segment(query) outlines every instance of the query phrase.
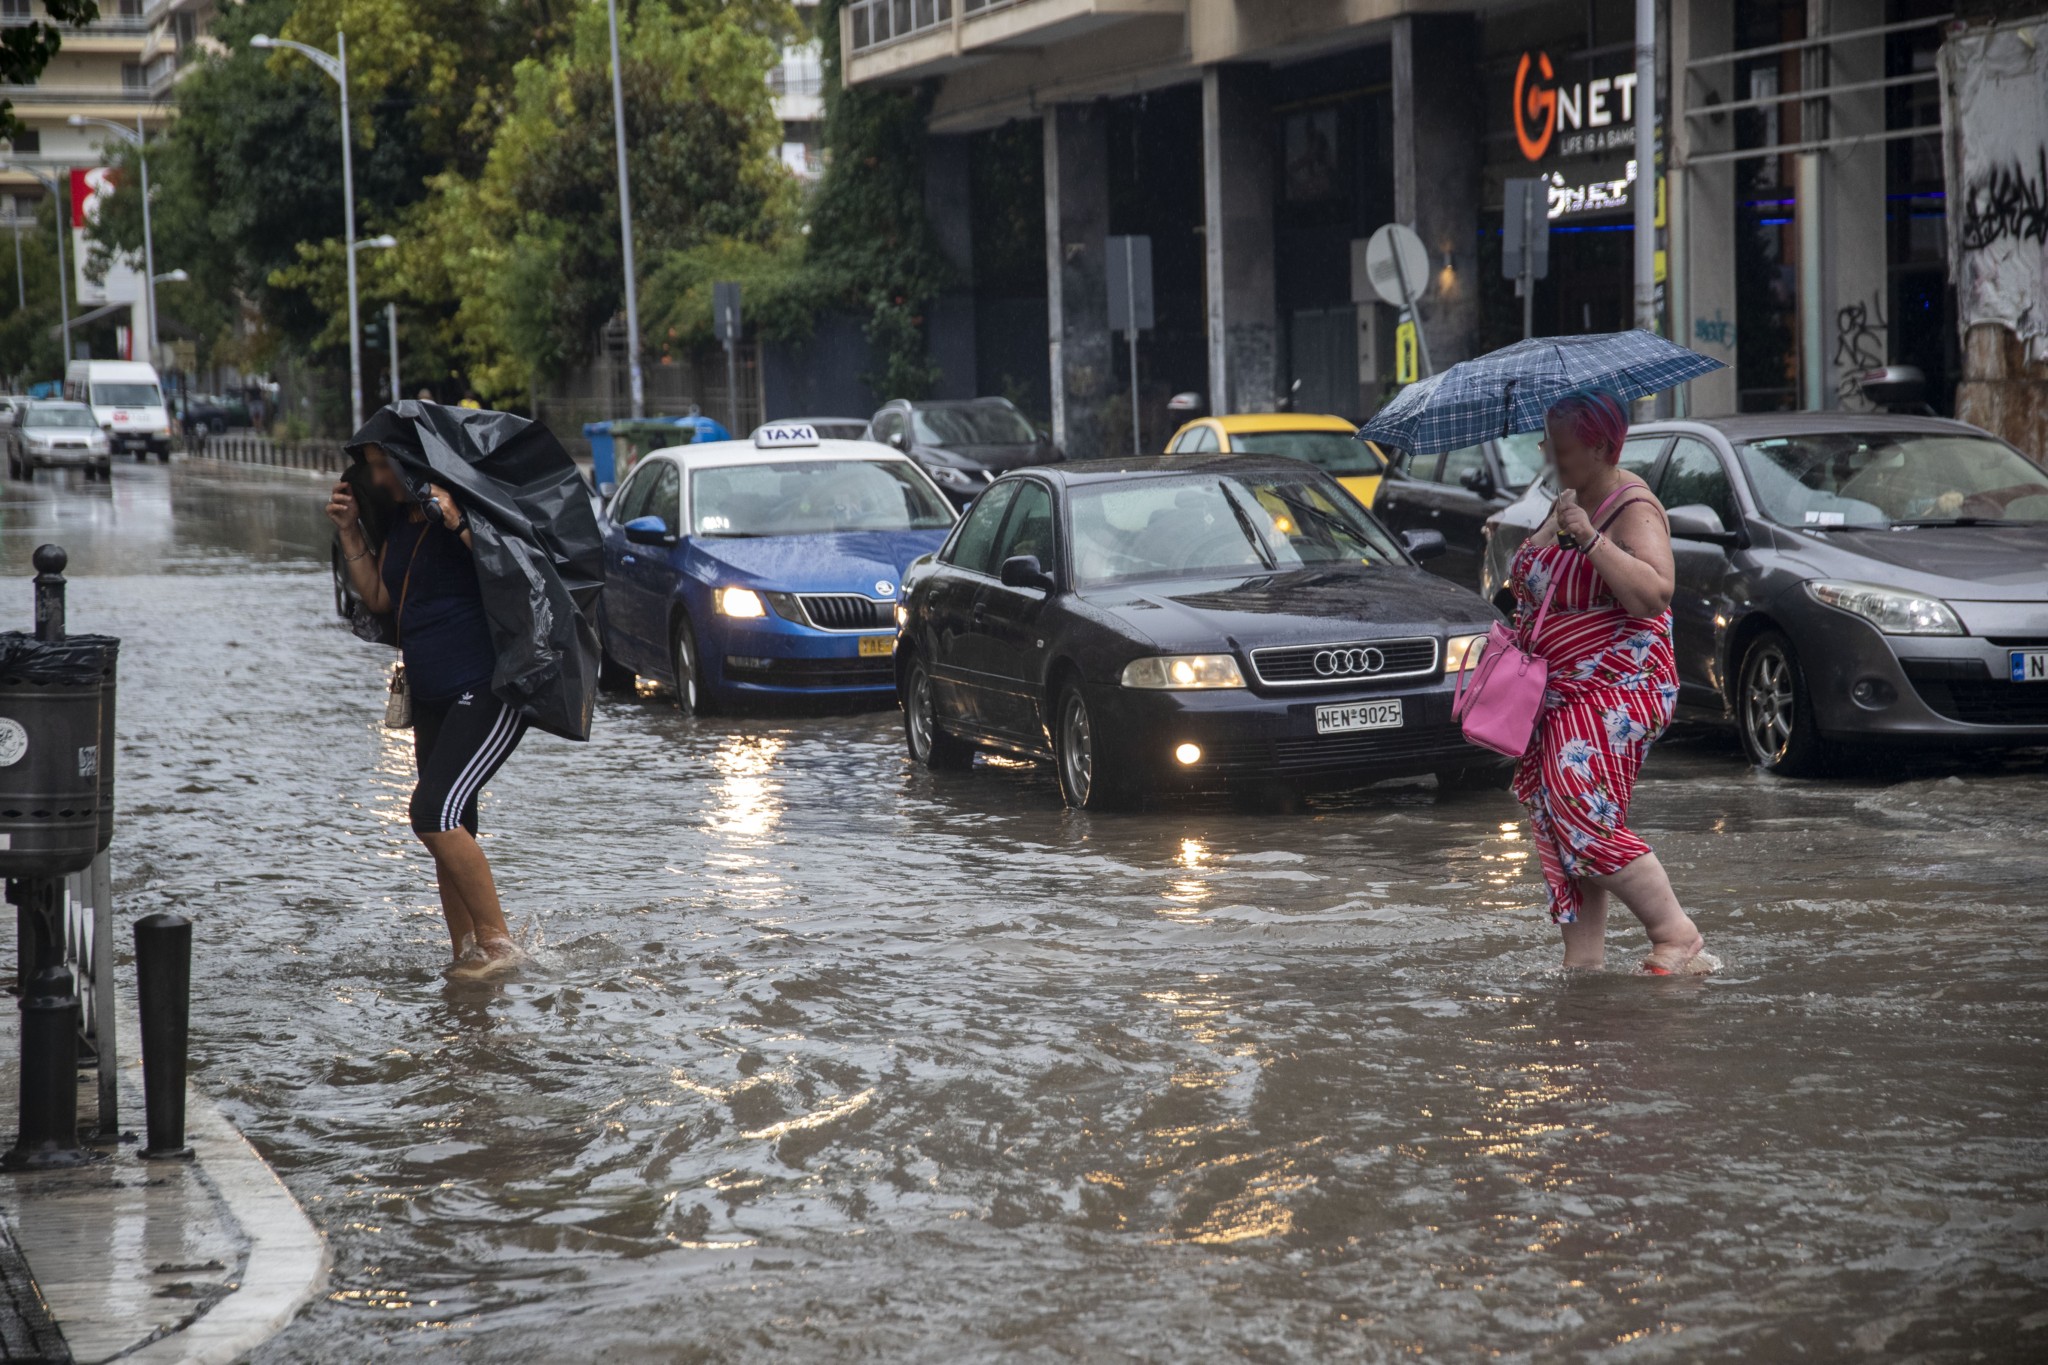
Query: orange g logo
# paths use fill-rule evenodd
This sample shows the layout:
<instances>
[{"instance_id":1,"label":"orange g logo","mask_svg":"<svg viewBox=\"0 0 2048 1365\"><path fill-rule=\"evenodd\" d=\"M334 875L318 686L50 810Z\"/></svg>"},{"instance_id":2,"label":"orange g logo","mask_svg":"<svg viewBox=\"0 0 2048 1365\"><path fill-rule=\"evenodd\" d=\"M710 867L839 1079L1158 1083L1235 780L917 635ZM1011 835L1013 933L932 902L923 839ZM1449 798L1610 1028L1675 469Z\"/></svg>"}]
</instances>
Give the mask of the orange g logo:
<instances>
[{"instance_id":1,"label":"orange g logo","mask_svg":"<svg viewBox=\"0 0 2048 1365\"><path fill-rule=\"evenodd\" d=\"M1530 82L1531 54L1525 52L1520 59L1514 86L1514 118L1517 141L1525 158L1531 162L1540 160L1547 150L1555 128L1557 100L1556 91L1547 85ZM1554 81L1554 72L1548 53L1538 52L1535 56L1542 82Z\"/></svg>"}]
</instances>

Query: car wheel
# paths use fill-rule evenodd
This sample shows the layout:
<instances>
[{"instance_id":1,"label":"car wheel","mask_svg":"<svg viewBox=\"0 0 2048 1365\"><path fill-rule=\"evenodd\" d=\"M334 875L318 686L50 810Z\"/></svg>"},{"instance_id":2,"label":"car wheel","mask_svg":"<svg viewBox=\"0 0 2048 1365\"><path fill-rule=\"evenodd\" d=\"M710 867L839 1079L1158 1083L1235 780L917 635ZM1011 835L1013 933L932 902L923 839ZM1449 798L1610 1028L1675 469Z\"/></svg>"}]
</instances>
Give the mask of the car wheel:
<instances>
[{"instance_id":1,"label":"car wheel","mask_svg":"<svg viewBox=\"0 0 2048 1365\"><path fill-rule=\"evenodd\" d=\"M1441 793L1468 793L1505 791L1511 787L1516 769L1514 764L1500 765L1484 765L1438 770L1435 775Z\"/></svg>"},{"instance_id":2,"label":"car wheel","mask_svg":"<svg viewBox=\"0 0 2048 1365\"><path fill-rule=\"evenodd\" d=\"M1063 800L1071 808L1087 810L1115 809L1129 804L1129 788L1109 775L1104 764L1099 731L1079 686L1070 680L1061 690L1056 710L1055 763Z\"/></svg>"},{"instance_id":3,"label":"car wheel","mask_svg":"<svg viewBox=\"0 0 2048 1365\"><path fill-rule=\"evenodd\" d=\"M1818 775L1826 766L1829 748L1818 733L1812 710L1810 690L1790 640L1782 633L1772 629L1759 635L1745 654L1739 675L1735 711L1743 744L1751 763L1773 774L1797 777Z\"/></svg>"},{"instance_id":4,"label":"car wheel","mask_svg":"<svg viewBox=\"0 0 2048 1365\"><path fill-rule=\"evenodd\" d=\"M928 669L921 659L913 658L908 666L903 689L903 703L907 749L912 760L924 767L935 770L962 770L972 765L973 746L946 732L938 723L932 684Z\"/></svg>"},{"instance_id":5,"label":"car wheel","mask_svg":"<svg viewBox=\"0 0 2048 1365\"><path fill-rule=\"evenodd\" d=\"M674 665L675 691L678 707L685 715L706 716L715 714L716 702L702 682L700 662L692 626L685 615L677 618L672 651Z\"/></svg>"}]
</instances>

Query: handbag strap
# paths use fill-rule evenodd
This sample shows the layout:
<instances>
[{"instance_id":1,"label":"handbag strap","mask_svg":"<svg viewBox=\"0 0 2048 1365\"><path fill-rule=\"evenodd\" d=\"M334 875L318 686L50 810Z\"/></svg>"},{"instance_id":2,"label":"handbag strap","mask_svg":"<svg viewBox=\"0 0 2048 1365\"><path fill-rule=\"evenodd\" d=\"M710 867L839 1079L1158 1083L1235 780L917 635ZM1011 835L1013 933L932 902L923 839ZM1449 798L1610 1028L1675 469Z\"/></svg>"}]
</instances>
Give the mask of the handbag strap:
<instances>
[{"instance_id":1,"label":"handbag strap","mask_svg":"<svg viewBox=\"0 0 2048 1365\"><path fill-rule=\"evenodd\" d=\"M1529 651L1530 643L1540 634L1558 585L1560 571L1552 570L1550 581L1539 605L1538 613L1519 633L1517 644L1525 653Z\"/></svg>"},{"instance_id":2,"label":"handbag strap","mask_svg":"<svg viewBox=\"0 0 2048 1365\"><path fill-rule=\"evenodd\" d=\"M400 598L396 606L394 634L394 643L402 643L402 630L403 614L409 591L410 580L413 569L416 565L430 526L422 521L422 529L413 546L402 583Z\"/></svg>"}]
</instances>

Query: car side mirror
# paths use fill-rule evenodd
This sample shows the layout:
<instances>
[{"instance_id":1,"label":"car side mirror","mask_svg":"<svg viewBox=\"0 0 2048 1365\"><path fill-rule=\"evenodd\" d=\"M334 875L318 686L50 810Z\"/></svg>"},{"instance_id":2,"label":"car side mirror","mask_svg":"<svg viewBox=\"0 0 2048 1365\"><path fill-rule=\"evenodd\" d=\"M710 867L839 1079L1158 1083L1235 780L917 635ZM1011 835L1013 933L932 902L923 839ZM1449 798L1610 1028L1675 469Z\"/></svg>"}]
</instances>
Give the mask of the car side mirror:
<instances>
[{"instance_id":1,"label":"car side mirror","mask_svg":"<svg viewBox=\"0 0 2048 1365\"><path fill-rule=\"evenodd\" d=\"M1021 555L1008 558L1001 564L1000 581L1005 587L1037 590L1050 594L1055 588L1055 582L1051 575L1043 570L1037 557L1033 555Z\"/></svg>"},{"instance_id":2,"label":"car side mirror","mask_svg":"<svg viewBox=\"0 0 2048 1365\"><path fill-rule=\"evenodd\" d=\"M1717 511L1711 507L1703 504L1687 504L1668 509L1666 516L1672 538L1705 542L1731 548L1739 543L1740 536L1725 527Z\"/></svg>"},{"instance_id":3,"label":"car side mirror","mask_svg":"<svg viewBox=\"0 0 2048 1365\"><path fill-rule=\"evenodd\" d=\"M1448 544L1442 533L1435 530L1420 530L1410 529L1399 532L1399 539L1411 558L1419 562L1441 556L1448 552Z\"/></svg>"},{"instance_id":4,"label":"car side mirror","mask_svg":"<svg viewBox=\"0 0 2048 1365\"><path fill-rule=\"evenodd\" d=\"M905 449L906 443L906 436L903 431L899 430L891 433L887 439L889 445L899 450Z\"/></svg>"},{"instance_id":5,"label":"car side mirror","mask_svg":"<svg viewBox=\"0 0 2048 1365\"><path fill-rule=\"evenodd\" d=\"M1481 498L1492 498L1498 490L1490 471L1483 466L1479 466L1464 472L1459 479L1460 484L1469 491Z\"/></svg>"},{"instance_id":6,"label":"car side mirror","mask_svg":"<svg viewBox=\"0 0 2048 1365\"><path fill-rule=\"evenodd\" d=\"M672 543L675 538L665 521L658 516L649 515L635 518L623 524L622 529L628 542L650 545L664 545Z\"/></svg>"}]
</instances>

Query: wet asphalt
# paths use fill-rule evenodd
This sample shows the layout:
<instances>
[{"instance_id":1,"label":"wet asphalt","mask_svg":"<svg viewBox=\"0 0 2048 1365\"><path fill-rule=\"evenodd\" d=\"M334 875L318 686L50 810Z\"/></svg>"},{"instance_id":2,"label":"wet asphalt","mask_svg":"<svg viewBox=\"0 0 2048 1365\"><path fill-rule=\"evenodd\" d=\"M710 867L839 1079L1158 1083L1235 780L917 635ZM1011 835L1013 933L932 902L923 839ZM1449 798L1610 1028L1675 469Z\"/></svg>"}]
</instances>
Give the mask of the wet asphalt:
<instances>
[{"instance_id":1,"label":"wet asphalt","mask_svg":"<svg viewBox=\"0 0 2048 1365\"><path fill-rule=\"evenodd\" d=\"M1607 973L1563 975L1520 809L1506 795L1440 797L1427 778L1312 799L1282 814L1193 798L1114 818L1064 812L1049 772L1005 763L934 776L906 764L895 711L684 720L660 692L602 700L589 744L530 736L485 796L486 845L534 964L503 986L449 986L430 866L405 827L409 741L378 726L387 653L356 641L333 613L318 479L184 464L116 467L111 487L51 476L0 492L0 615L27 622L29 550L50 539L72 552L71 625L123 636L117 891L124 918L174 908L196 919L194 1066L332 1241L332 1291L258 1354L257 1361L1088 1361L2038 1359L2048 1354L2048 973L2048 755L1879 761L1844 779L1798 784L1755 774L1726 735L1679 733L1653 751L1632 810L1727 969L1705 982L1631 977L1641 933L1618 920Z\"/></svg>"}]
</instances>

